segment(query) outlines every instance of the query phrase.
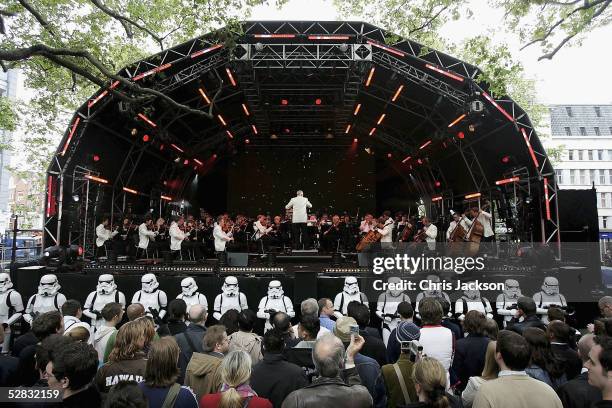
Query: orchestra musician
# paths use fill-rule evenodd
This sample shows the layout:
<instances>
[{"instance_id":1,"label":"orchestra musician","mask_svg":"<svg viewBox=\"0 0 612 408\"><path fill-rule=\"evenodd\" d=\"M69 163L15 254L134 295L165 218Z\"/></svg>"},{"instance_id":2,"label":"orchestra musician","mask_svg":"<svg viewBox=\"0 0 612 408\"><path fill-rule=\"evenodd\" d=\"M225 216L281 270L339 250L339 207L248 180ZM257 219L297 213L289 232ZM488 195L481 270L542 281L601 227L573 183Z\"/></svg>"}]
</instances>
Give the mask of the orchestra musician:
<instances>
[{"instance_id":1,"label":"orchestra musician","mask_svg":"<svg viewBox=\"0 0 612 408\"><path fill-rule=\"evenodd\" d=\"M213 232L214 244L215 251L217 254L225 252L226 248L226 244L234 240L233 236L232 231L226 232L227 222L223 215L217 217L217 221L215 224Z\"/></svg>"},{"instance_id":2,"label":"orchestra musician","mask_svg":"<svg viewBox=\"0 0 612 408\"><path fill-rule=\"evenodd\" d=\"M458 225L462 225L461 226L467 234L467 232L473 222L462 214L458 212L451 210L451 212L453 219L450 223L446 233L446 239L449 240L452 234L456 229Z\"/></svg>"},{"instance_id":3,"label":"orchestra musician","mask_svg":"<svg viewBox=\"0 0 612 408\"><path fill-rule=\"evenodd\" d=\"M269 248L271 238L270 233L274 230L269 224L269 219L265 215L261 214L257 218L257 220L254 224L255 233L253 238L260 243L264 252L267 252Z\"/></svg>"},{"instance_id":4,"label":"orchestra musician","mask_svg":"<svg viewBox=\"0 0 612 408\"><path fill-rule=\"evenodd\" d=\"M97 256L99 257L103 248L106 253L109 249L110 240L118 234L118 230L111 231L110 221L108 217L103 217L100 224L96 228L96 238Z\"/></svg>"},{"instance_id":5,"label":"orchestra musician","mask_svg":"<svg viewBox=\"0 0 612 408\"><path fill-rule=\"evenodd\" d=\"M292 217L292 225L293 245L294 249L302 248L307 249L309 246L309 237L308 237L306 224L307 220L307 209L312 207L312 205L307 198L303 196L303 190L297 190L295 198L294 196L284 208L293 210Z\"/></svg>"},{"instance_id":6,"label":"orchestra musician","mask_svg":"<svg viewBox=\"0 0 612 408\"><path fill-rule=\"evenodd\" d=\"M427 217L423 217L422 221L423 225L422 233L424 233L424 240L426 241L428 249L431 251L434 251L436 247L437 228L435 224L431 223L431 220Z\"/></svg>"},{"instance_id":7,"label":"orchestra musician","mask_svg":"<svg viewBox=\"0 0 612 408\"><path fill-rule=\"evenodd\" d=\"M342 219L340 227L341 245L345 250L354 249L358 235L356 225L352 223L350 215L345 214Z\"/></svg>"},{"instance_id":8,"label":"orchestra musician","mask_svg":"<svg viewBox=\"0 0 612 408\"><path fill-rule=\"evenodd\" d=\"M333 215L331 225L328 225L324 232L321 235L321 245L325 251L330 252L336 252L339 247L339 243L341 236L341 228L340 217L337 215Z\"/></svg>"},{"instance_id":9,"label":"orchestra musician","mask_svg":"<svg viewBox=\"0 0 612 408\"><path fill-rule=\"evenodd\" d=\"M185 220L183 216L179 216L178 220L172 222L169 229L170 241L170 250L176 260L176 256L181 254L182 247L183 243L189 236L190 232L183 232L184 224Z\"/></svg>"},{"instance_id":10,"label":"orchestra musician","mask_svg":"<svg viewBox=\"0 0 612 408\"><path fill-rule=\"evenodd\" d=\"M151 215L147 214L145 217L145 221L139 225L138 229L139 241L138 243L137 258L145 252L148 253L149 247L153 252L156 248L154 242L158 232L153 230L153 221Z\"/></svg>"},{"instance_id":11,"label":"orchestra musician","mask_svg":"<svg viewBox=\"0 0 612 408\"><path fill-rule=\"evenodd\" d=\"M393 241L392 231L393 231L394 222L390 211L384 211L381 218L382 224L382 229L380 225L375 228L382 236L380 240L382 247L389 247Z\"/></svg>"},{"instance_id":12,"label":"orchestra musician","mask_svg":"<svg viewBox=\"0 0 612 408\"><path fill-rule=\"evenodd\" d=\"M488 208L488 202L480 209L477 207L472 207L470 211L472 218L472 222L477 220L483 225L484 229L483 237L481 242L492 242L494 239L494 232L492 226L492 214L483 209Z\"/></svg>"},{"instance_id":13,"label":"orchestra musician","mask_svg":"<svg viewBox=\"0 0 612 408\"><path fill-rule=\"evenodd\" d=\"M367 213L364 218L361 222L359 229L360 234L366 234L371 231L374 227L375 226L374 219L372 214Z\"/></svg>"}]
</instances>

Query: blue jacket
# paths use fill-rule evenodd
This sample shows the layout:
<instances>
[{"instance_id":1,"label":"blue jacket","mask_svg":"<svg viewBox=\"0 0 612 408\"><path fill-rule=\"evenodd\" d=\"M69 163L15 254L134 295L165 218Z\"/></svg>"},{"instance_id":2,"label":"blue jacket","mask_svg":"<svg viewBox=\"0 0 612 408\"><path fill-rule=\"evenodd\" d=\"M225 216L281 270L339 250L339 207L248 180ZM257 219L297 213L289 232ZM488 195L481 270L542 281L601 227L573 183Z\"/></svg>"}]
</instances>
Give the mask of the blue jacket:
<instances>
[{"instance_id":1,"label":"blue jacket","mask_svg":"<svg viewBox=\"0 0 612 408\"><path fill-rule=\"evenodd\" d=\"M187 327L183 333L178 333L175 337L180 349L179 360L180 376L177 381L182 384L187 366L194 352L203 353L202 342L203 338L206 332L206 327L192 323ZM186 336L190 336L191 344L187 340Z\"/></svg>"},{"instance_id":2,"label":"blue jacket","mask_svg":"<svg viewBox=\"0 0 612 408\"><path fill-rule=\"evenodd\" d=\"M383 378L379 364L373 359L359 353L355 355L354 362L362 384L367 388L374 401L374 407L378 408L382 408L386 407L386 391Z\"/></svg>"}]
</instances>

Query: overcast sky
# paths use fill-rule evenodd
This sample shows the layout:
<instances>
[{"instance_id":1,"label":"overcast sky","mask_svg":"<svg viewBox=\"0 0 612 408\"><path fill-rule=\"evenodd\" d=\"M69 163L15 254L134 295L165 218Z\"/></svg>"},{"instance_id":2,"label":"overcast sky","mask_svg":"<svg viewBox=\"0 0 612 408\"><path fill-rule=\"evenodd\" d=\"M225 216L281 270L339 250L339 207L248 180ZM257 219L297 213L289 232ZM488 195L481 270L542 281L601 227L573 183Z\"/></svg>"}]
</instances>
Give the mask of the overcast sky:
<instances>
[{"instance_id":1,"label":"overcast sky","mask_svg":"<svg viewBox=\"0 0 612 408\"><path fill-rule=\"evenodd\" d=\"M546 104L612 104L612 81L610 74L612 63L611 41L612 37L612 25L598 29L589 34L581 46L565 47L555 55L552 61L545 60L541 61L536 60L541 54L540 48L532 47L519 52L520 45L517 39L512 35L502 33L499 28L502 24L503 14L498 10L491 9L485 0L472 0L474 16L470 21L461 20L450 23L442 29L442 34L459 42L464 38L486 33L495 28L496 40L507 42L515 55L522 62L529 77L537 80L538 94L539 101ZM251 20L337 20L338 16L331 0L292 0L280 11L271 6L257 6L252 15ZM355 20L364 20L359 16L353 16Z\"/></svg>"}]
</instances>

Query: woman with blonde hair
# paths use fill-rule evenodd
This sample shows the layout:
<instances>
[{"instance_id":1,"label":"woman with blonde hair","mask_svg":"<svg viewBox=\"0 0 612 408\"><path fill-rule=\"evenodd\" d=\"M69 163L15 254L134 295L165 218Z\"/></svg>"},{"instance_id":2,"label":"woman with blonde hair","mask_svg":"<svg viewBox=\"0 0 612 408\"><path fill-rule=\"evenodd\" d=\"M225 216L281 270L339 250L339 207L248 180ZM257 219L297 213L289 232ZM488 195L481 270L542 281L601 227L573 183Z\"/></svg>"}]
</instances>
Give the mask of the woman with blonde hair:
<instances>
[{"instance_id":1,"label":"woman with blonde hair","mask_svg":"<svg viewBox=\"0 0 612 408\"><path fill-rule=\"evenodd\" d=\"M469 378L467 386L461 395L464 408L469 408L472 406L475 397L481 385L487 381L493 380L498 378L498 374L500 369L495 359L496 347L496 341L490 341L488 344L485 356L485 363L482 374L481 376L473 376Z\"/></svg>"},{"instance_id":2,"label":"woman with blonde hair","mask_svg":"<svg viewBox=\"0 0 612 408\"><path fill-rule=\"evenodd\" d=\"M220 367L221 378L223 383L220 392L203 396L200 401L200 407L213 408L272 408L271 402L267 399L258 397L254 390L250 387L249 382L251 374L251 367L252 363L249 354L241 350L232 351L226 355L221 363Z\"/></svg>"},{"instance_id":3,"label":"woman with blonde hair","mask_svg":"<svg viewBox=\"0 0 612 408\"><path fill-rule=\"evenodd\" d=\"M431 357L424 356L414 364L413 373L413 379L419 402L406 405L405 408L456 408L461 407L460 401L455 397L446 392L447 384L447 372L442 364L437 360Z\"/></svg>"},{"instance_id":4,"label":"woman with blonde hair","mask_svg":"<svg viewBox=\"0 0 612 408\"><path fill-rule=\"evenodd\" d=\"M138 382L143 380L146 364L146 355L143 351L147 337L144 326L136 321L132 321L124 324L117 333L112 350L109 355L108 362L101 367L95 377L95 381L100 392L108 392L113 385L117 383L119 378Z\"/></svg>"},{"instance_id":5,"label":"woman with blonde hair","mask_svg":"<svg viewBox=\"0 0 612 408\"><path fill-rule=\"evenodd\" d=\"M144 377L144 382L139 383L139 387L149 402L148 408L160 408L164 406L178 408L197 408L198 404L194 392L188 387L182 386L176 382L180 372L178 366L178 362L180 349L174 337L168 336L152 342L149 350Z\"/></svg>"}]
</instances>

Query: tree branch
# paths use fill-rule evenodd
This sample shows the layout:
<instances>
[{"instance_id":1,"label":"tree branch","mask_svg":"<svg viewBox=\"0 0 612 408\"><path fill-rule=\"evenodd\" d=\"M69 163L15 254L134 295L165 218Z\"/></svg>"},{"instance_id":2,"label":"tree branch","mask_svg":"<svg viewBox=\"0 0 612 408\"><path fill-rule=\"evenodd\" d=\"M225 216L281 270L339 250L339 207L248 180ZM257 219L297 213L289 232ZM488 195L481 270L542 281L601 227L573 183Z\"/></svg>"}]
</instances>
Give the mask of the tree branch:
<instances>
[{"instance_id":1,"label":"tree branch","mask_svg":"<svg viewBox=\"0 0 612 408\"><path fill-rule=\"evenodd\" d=\"M120 82L125 88L136 93L158 97L166 102L171 106L192 114L209 118L213 117L211 113L189 107L174 100L163 93L151 88L142 87L125 78L119 76L111 72L98 60L87 51L79 50L53 48L43 44L38 44L30 47L13 50L4 50L0 49L0 60L11 61L16 61L25 60L35 56L41 56L83 77L93 83L101 87L108 88L108 84L105 80L94 75L86 69L63 57L71 57L82 58L86 60L97 69L100 73L106 77ZM114 89L108 89L112 94L124 100L141 103L149 101L142 98L132 98Z\"/></svg>"},{"instance_id":2,"label":"tree branch","mask_svg":"<svg viewBox=\"0 0 612 408\"><path fill-rule=\"evenodd\" d=\"M49 23L30 3L25 0L16 0L31 14L32 14L42 27L55 37L58 37Z\"/></svg>"},{"instance_id":3,"label":"tree branch","mask_svg":"<svg viewBox=\"0 0 612 408\"><path fill-rule=\"evenodd\" d=\"M159 44L161 49L164 50L163 39L149 29L133 20L114 11L102 4L100 0L90 0L90 2L103 12L113 18L119 21L123 26L126 31L127 35L131 38L133 34L130 29L128 25L132 25L137 28L146 33L151 37Z\"/></svg>"},{"instance_id":4,"label":"tree branch","mask_svg":"<svg viewBox=\"0 0 612 408\"><path fill-rule=\"evenodd\" d=\"M414 29L409 31L409 35L410 35L415 32L422 30L427 27L431 25L440 15L443 12L449 8L449 5L447 5L442 8L433 16L420 26Z\"/></svg>"}]
</instances>

